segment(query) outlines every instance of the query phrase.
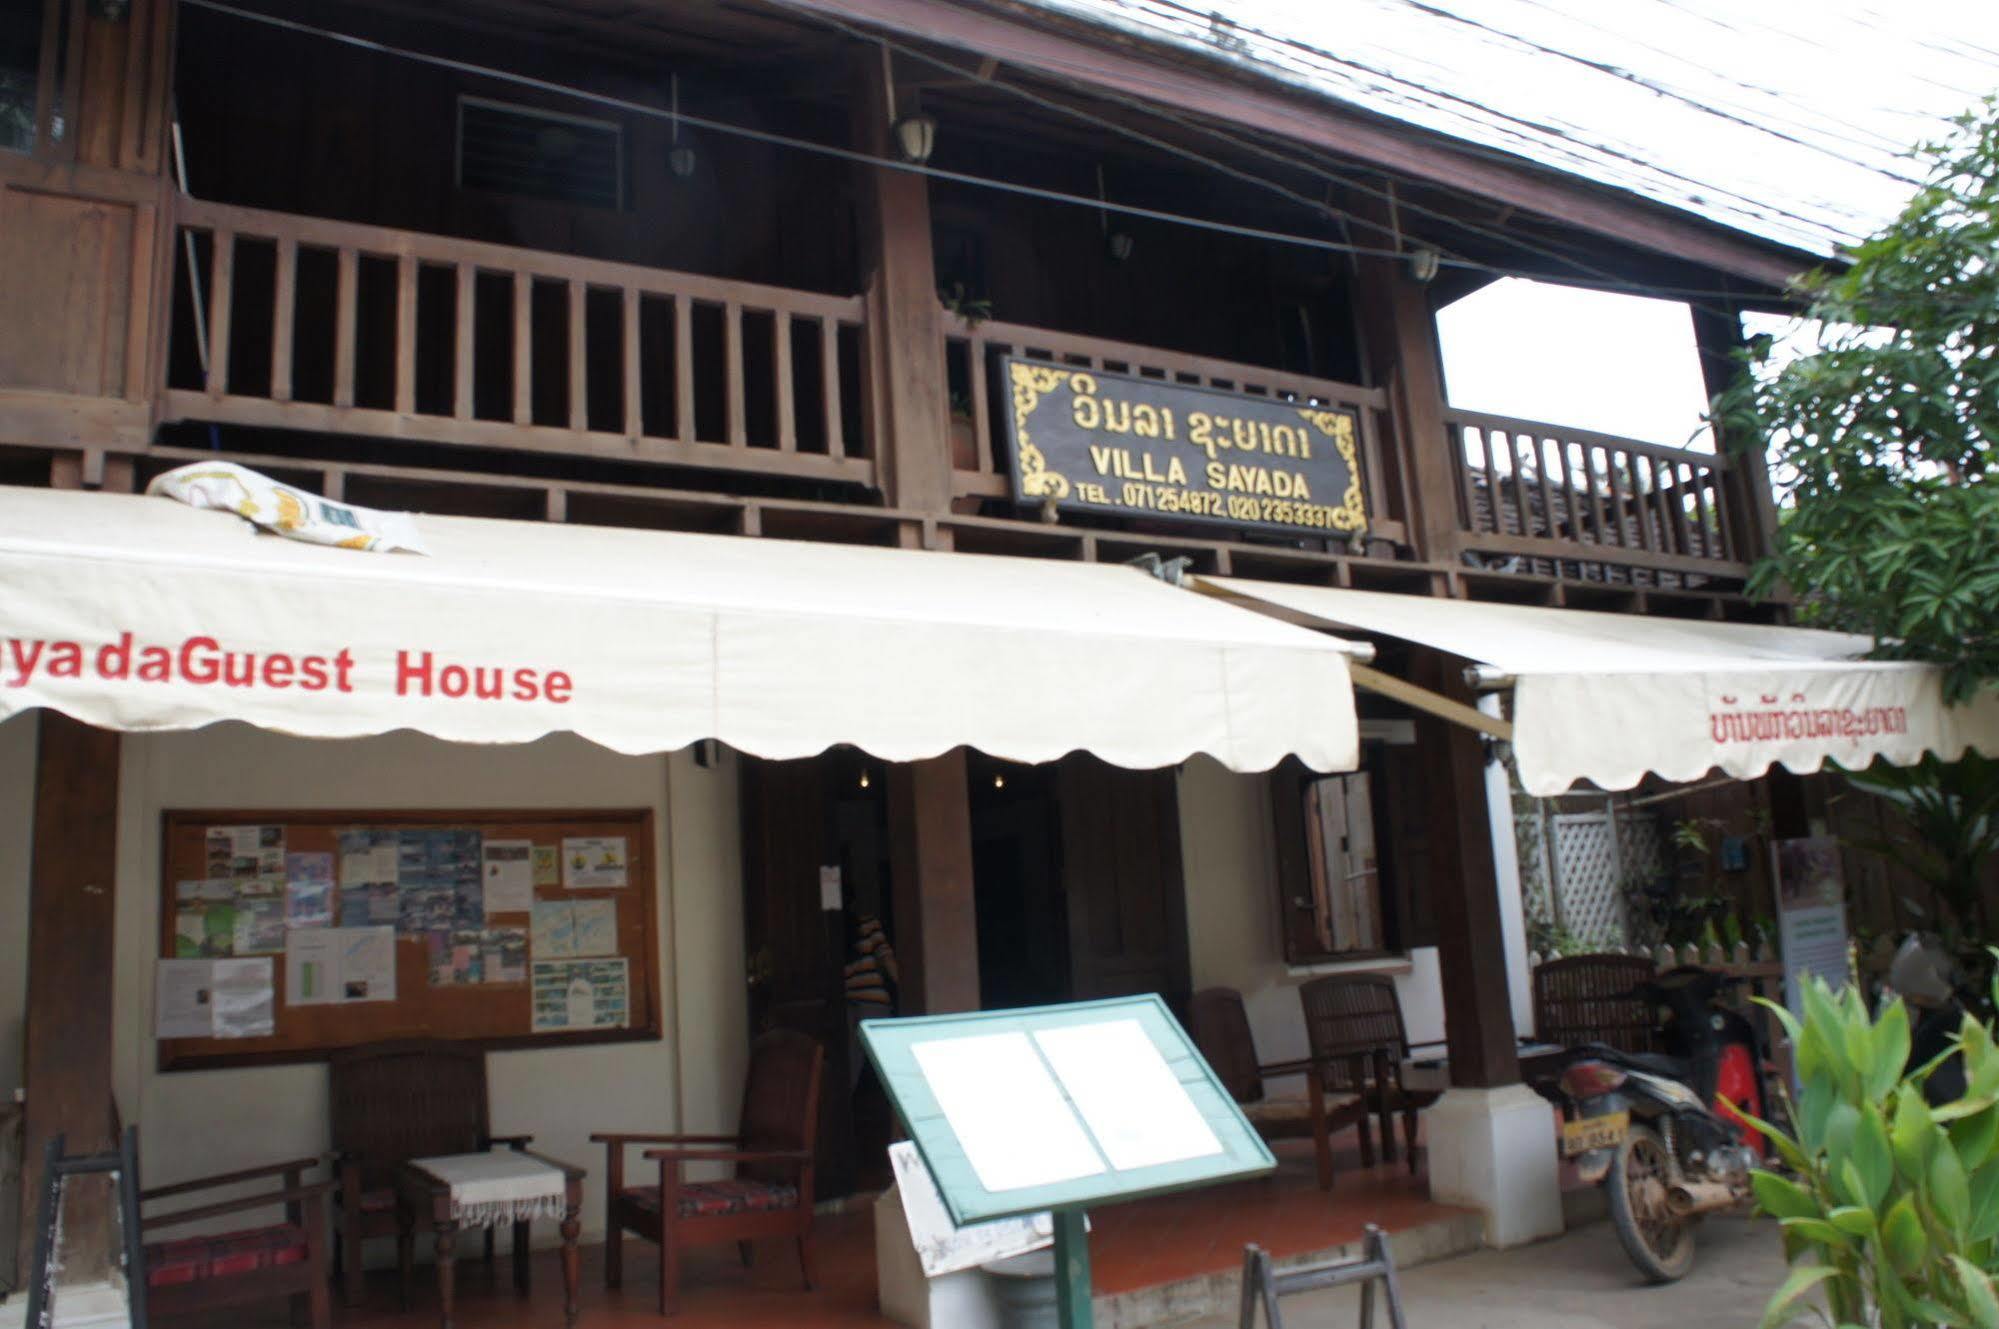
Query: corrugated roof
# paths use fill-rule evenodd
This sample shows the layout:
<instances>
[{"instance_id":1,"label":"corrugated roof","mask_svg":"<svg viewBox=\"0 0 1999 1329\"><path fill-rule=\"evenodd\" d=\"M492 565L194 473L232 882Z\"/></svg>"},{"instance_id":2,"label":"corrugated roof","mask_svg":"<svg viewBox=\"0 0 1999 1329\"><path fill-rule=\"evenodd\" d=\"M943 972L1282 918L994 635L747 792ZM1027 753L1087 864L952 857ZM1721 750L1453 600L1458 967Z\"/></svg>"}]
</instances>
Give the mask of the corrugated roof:
<instances>
[{"instance_id":1,"label":"corrugated roof","mask_svg":"<svg viewBox=\"0 0 1999 1329\"><path fill-rule=\"evenodd\" d=\"M1945 132L1947 120L1999 88L1999 4L1989 0L1903 0L1892 7L1867 0L1413 0L1233 0L1215 7L1161 0L1028 0L1039 7L1245 66L1272 80L1682 210L1757 237L1823 256L1858 240L1895 215L1921 172L1907 148Z\"/></svg>"}]
</instances>

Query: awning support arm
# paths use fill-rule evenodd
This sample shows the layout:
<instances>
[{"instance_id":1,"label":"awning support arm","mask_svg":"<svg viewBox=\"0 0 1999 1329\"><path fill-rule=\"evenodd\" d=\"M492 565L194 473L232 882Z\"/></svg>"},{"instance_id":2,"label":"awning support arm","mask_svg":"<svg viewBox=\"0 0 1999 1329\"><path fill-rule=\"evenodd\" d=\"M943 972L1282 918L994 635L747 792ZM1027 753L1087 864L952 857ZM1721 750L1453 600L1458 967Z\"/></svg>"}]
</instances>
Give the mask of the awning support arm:
<instances>
[{"instance_id":1,"label":"awning support arm","mask_svg":"<svg viewBox=\"0 0 1999 1329\"><path fill-rule=\"evenodd\" d=\"M1349 661L1349 671L1355 685L1451 722L1508 742L1512 741L1514 730L1512 723L1487 714L1479 710L1366 665Z\"/></svg>"}]
</instances>

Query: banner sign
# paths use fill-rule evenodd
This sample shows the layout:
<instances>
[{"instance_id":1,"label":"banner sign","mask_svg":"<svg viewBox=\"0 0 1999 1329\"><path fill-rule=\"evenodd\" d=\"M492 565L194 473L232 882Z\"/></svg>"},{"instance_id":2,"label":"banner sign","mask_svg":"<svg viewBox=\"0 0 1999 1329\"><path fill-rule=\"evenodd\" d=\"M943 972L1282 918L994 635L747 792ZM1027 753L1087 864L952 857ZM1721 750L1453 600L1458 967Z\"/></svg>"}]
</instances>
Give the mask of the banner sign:
<instances>
[{"instance_id":1,"label":"banner sign","mask_svg":"<svg viewBox=\"0 0 1999 1329\"><path fill-rule=\"evenodd\" d=\"M1245 395L1127 375L1086 370L1010 356L1004 359L1010 401L1006 416L1015 497L1023 503L1053 501L1058 510L1145 517L1338 538L1365 532L1367 517L1357 457L1358 417L1350 410Z\"/></svg>"},{"instance_id":2,"label":"banner sign","mask_svg":"<svg viewBox=\"0 0 1999 1329\"><path fill-rule=\"evenodd\" d=\"M1845 986L1849 976L1848 939L1845 912L1845 893L1839 841L1829 836L1778 841L1774 847L1780 944L1788 1009L1801 1018L1803 978L1814 973L1835 989Z\"/></svg>"}]
</instances>

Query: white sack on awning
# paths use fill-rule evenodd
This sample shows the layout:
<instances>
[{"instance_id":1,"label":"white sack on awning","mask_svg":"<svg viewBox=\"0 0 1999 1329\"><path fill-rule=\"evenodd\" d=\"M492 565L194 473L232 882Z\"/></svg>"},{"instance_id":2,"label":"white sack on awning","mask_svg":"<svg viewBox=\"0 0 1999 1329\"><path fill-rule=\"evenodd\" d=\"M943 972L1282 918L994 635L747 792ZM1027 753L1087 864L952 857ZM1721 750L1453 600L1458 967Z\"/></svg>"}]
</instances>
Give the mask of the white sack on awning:
<instances>
[{"instance_id":1,"label":"white sack on awning","mask_svg":"<svg viewBox=\"0 0 1999 1329\"><path fill-rule=\"evenodd\" d=\"M1205 577L1202 583L1227 594L1278 606L1296 621L1402 638L1488 666L1514 679L1513 746L1523 786L1537 796L1554 795L1583 779L1610 790L1630 789L1649 771L1674 782L1692 780L1716 769L1739 778L1755 777L1776 764L1804 774L1830 760L1854 769L1881 757L1897 765L1913 764L1927 751L1952 760L1969 748L1999 756L1999 696L1989 691L1969 707L1944 706L1941 670L1926 664L1859 660L1871 645L1866 637L1818 630L1521 606Z\"/></svg>"},{"instance_id":2,"label":"white sack on awning","mask_svg":"<svg viewBox=\"0 0 1999 1329\"><path fill-rule=\"evenodd\" d=\"M181 730L230 719L310 737L352 737L408 728L457 742L520 742L564 730L625 753L661 752L713 737L761 757L798 758L846 741L892 761L930 757L962 744L1032 763L1083 749L1124 767L1156 767L1206 752L1234 770L1261 770L1292 754L1318 770L1352 769L1358 742L1344 644L1175 589L1122 566L477 519L424 517L429 558L367 558L259 534L235 516L134 496L0 487L0 716L44 706L120 731Z\"/></svg>"}]
</instances>

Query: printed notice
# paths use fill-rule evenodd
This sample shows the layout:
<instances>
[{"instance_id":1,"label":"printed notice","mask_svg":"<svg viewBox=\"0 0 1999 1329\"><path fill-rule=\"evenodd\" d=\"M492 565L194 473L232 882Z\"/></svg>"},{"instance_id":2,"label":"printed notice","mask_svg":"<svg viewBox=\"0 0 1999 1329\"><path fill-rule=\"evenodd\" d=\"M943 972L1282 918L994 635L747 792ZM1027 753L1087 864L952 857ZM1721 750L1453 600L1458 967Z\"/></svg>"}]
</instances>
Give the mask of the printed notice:
<instances>
[{"instance_id":1,"label":"printed notice","mask_svg":"<svg viewBox=\"0 0 1999 1329\"><path fill-rule=\"evenodd\" d=\"M572 904L574 919L573 925L574 953L577 957L609 956L617 954L616 900L577 900Z\"/></svg>"},{"instance_id":2,"label":"printed notice","mask_svg":"<svg viewBox=\"0 0 1999 1329\"><path fill-rule=\"evenodd\" d=\"M232 959L212 961L213 982L211 996L214 1022L213 1035L219 1038L267 1037L274 1033L274 962L267 956L253 959Z\"/></svg>"},{"instance_id":3,"label":"printed notice","mask_svg":"<svg viewBox=\"0 0 1999 1329\"><path fill-rule=\"evenodd\" d=\"M156 1037L162 1039L211 1037L215 1032L211 996L213 981L213 962L208 960L160 960L156 976Z\"/></svg>"},{"instance_id":4,"label":"printed notice","mask_svg":"<svg viewBox=\"0 0 1999 1329\"><path fill-rule=\"evenodd\" d=\"M555 887L561 884L561 860L559 847L549 845L533 845L531 852L533 885L537 887Z\"/></svg>"},{"instance_id":5,"label":"printed notice","mask_svg":"<svg viewBox=\"0 0 1999 1329\"><path fill-rule=\"evenodd\" d=\"M535 901L532 912L530 945L534 960L550 960L576 957L576 921L573 907L570 901Z\"/></svg>"},{"instance_id":6,"label":"printed notice","mask_svg":"<svg viewBox=\"0 0 1999 1329\"><path fill-rule=\"evenodd\" d=\"M914 1142L902 1141L888 1146L889 1159L913 1244L926 1277L931 1278L1046 1247L1052 1243L1052 1218L1046 1213L959 1226L953 1222L932 1177Z\"/></svg>"},{"instance_id":7,"label":"printed notice","mask_svg":"<svg viewBox=\"0 0 1999 1329\"><path fill-rule=\"evenodd\" d=\"M395 996L395 927L391 925L295 930L288 935L285 953L286 1004L290 1006L393 1000Z\"/></svg>"},{"instance_id":8,"label":"printed notice","mask_svg":"<svg viewBox=\"0 0 1999 1329\"><path fill-rule=\"evenodd\" d=\"M565 837L562 842L562 858L564 885L568 890L627 887L627 837L611 837Z\"/></svg>"},{"instance_id":9,"label":"printed notice","mask_svg":"<svg viewBox=\"0 0 1999 1329\"><path fill-rule=\"evenodd\" d=\"M988 1192L999 1193L1103 1174L1106 1168L1026 1033L1013 1032L916 1043L910 1051L980 1182Z\"/></svg>"},{"instance_id":10,"label":"printed notice","mask_svg":"<svg viewBox=\"0 0 1999 1329\"><path fill-rule=\"evenodd\" d=\"M333 921L334 855L325 852L293 853L286 854L286 877L285 924L291 928L328 927Z\"/></svg>"},{"instance_id":11,"label":"printed notice","mask_svg":"<svg viewBox=\"0 0 1999 1329\"><path fill-rule=\"evenodd\" d=\"M533 843L527 840L488 840L483 842L484 886L484 911L489 916L496 913L524 913L532 908L534 887Z\"/></svg>"},{"instance_id":12,"label":"printed notice","mask_svg":"<svg viewBox=\"0 0 1999 1329\"><path fill-rule=\"evenodd\" d=\"M396 997L396 927L392 925L342 928L338 933L341 945L339 982L342 1002L393 1001Z\"/></svg>"},{"instance_id":13,"label":"printed notice","mask_svg":"<svg viewBox=\"0 0 1999 1329\"><path fill-rule=\"evenodd\" d=\"M538 1033L625 1027L628 1022L628 965L625 959L596 959L592 960L536 961L532 962L532 1028Z\"/></svg>"},{"instance_id":14,"label":"printed notice","mask_svg":"<svg viewBox=\"0 0 1999 1329\"><path fill-rule=\"evenodd\" d=\"M290 1006L330 1004L339 1000L339 929L312 928L293 930L287 934L285 954L285 982L286 1004Z\"/></svg>"},{"instance_id":15,"label":"printed notice","mask_svg":"<svg viewBox=\"0 0 1999 1329\"><path fill-rule=\"evenodd\" d=\"M1123 1171L1221 1154L1223 1147L1163 1057L1137 1020L1123 1020L1038 1030L1033 1038L1114 1169Z\"/></svg>"}]
</instances>

